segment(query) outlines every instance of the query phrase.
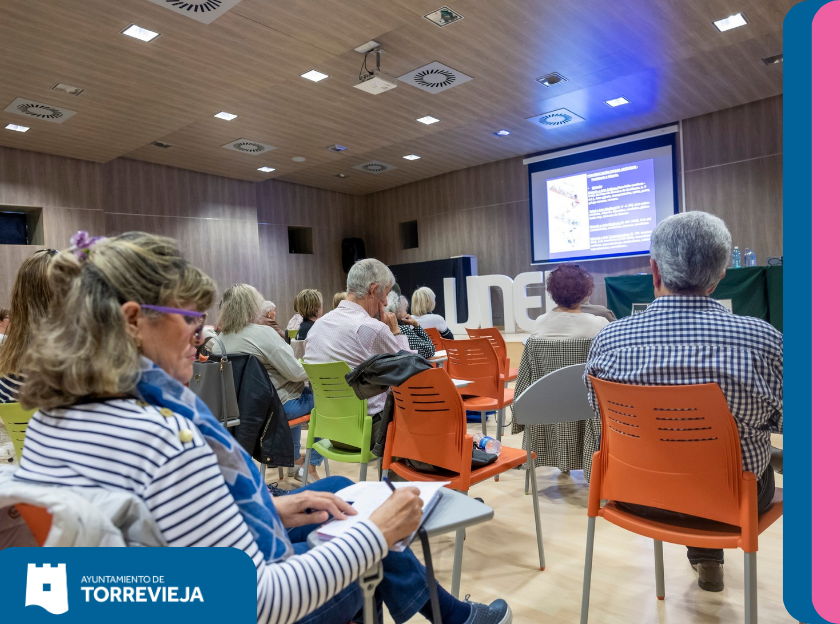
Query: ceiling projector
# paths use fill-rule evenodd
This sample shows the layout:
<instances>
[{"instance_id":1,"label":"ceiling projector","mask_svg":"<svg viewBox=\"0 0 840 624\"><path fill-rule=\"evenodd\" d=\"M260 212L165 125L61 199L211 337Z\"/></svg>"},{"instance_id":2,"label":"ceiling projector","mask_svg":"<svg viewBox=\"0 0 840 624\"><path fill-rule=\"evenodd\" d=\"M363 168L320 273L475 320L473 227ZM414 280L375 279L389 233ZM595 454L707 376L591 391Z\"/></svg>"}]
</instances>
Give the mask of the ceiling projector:
<instances>
[{"instance_id":1,"label":"ceiling projector","mask_svg":"<svg viewBox=\"0 0 840 624\"><path fill-rule=\"evenodd\" d=\"M397 87L397 79L377 69L365 75L360 76L360 82L354 86L358 89L376 95Z\"/></svg>"}]
</instances>

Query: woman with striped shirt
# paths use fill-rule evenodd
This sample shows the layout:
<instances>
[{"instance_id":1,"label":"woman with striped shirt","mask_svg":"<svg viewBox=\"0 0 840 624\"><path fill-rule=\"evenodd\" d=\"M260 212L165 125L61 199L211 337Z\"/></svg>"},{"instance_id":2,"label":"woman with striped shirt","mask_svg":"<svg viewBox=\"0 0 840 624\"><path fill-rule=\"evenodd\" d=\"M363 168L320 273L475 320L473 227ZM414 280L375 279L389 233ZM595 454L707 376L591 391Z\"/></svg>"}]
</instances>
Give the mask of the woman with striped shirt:
<instances>
[{"instance_id":1,"label":"woman with striped shirt","mask_svg":"<svg viewBox=\"0 0 840 624\"><path fill-rule=\"evenodd\" d=\"M294 542L305 534L304 526L355 513L331 492L309 490L271 500L253 461L184 383L191 377L193 351L200 342L205 309L211 305L215 290L212 280L184 260L172 239L141 233L128 233L105 241L89 241L57 256L50 268L50 283L60 304L24 358L23 369L26 381L19 394L23 406L40 406L30 422L25 451L15 478L20 481L61 486L105 488L133 493L145 502L170 546L238 547L250 555L257 569L258 622L268 624L302 621L345 624L356 615L362 602L354 579L388 553L388 547L418 527L422 505L415 488L401 489L369 518L324 546L309 551ZM385 557L384 600L396 622L403 622L426 605L422 568L408 551ZM486 606L462 603L449 596L450 602L443 601L446 622L509 622L511 616L506 604ZM413 610L401 608L403 604L417 604Z\"/></svg>"}]
</instances>

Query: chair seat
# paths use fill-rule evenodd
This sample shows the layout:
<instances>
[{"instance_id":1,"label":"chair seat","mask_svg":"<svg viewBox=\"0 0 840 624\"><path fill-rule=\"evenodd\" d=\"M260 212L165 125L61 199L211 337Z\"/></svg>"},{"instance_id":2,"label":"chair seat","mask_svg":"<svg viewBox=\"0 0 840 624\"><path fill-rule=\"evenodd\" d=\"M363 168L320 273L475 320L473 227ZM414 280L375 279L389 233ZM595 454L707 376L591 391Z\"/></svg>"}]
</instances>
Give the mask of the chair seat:
<instances>
[{"instance_id":1,"label":"chair seat","mask_svg":"<svg viewBox=\"0 0 840 624\"><path fill-rule=\"evenodd\" d=\"M508 447L502 447L501 453L496 461L489 465L478 469L472 470L470 474L470 486L493 477L515 467L527 463L527 454L525 450ZM396 461L391 464L390 469L409 481L433 482L450 480L446 475L431 474L415 470L401 461ZM532 451L532 458L536 459L536 453ZM446 487L455 488L454 484L450 484Z\"/></svg>"},{"instance_id":2,"label":"chair seat","mask_svg":"<svg viewBox=\"0 0 840 624\"><path fill-rule=\"evenodd\" d=\"M310 421L310 413L292 420L288 421L290 428L295 427L301 425Z\"/></svg>"},{"instance_id":3,"label":"chair seat","mask_svg":"<svg viewBox=\"0 0 840 624\"><path fill-rule=\"evenodd\" d=\"M489 411L501 409L512 404L514 400L514 394L515 390L512 388L504 388L504 399L501 406L496 399L485 397L477 397L463 398L466 410L479 411ZM468 385L466 390L468 390Z\"/></svg>"},{"instance_id":4,"label":"chair seat","mask_svg":"<svg viewBox=\"0 0 840 624\"><path fill-rule=\"evenodd\" d=\"M645 518L619 508L612 501L599 510L599 515L611 523L637 534L665 542L695 547L716 549L733 548L742 548L740 527L703 519L690 519L677 523ZM783 511L783 488L776 488L771 507L757 519L759 535L781 516Z\"/></svg>"},{"instance_id":5,"label":"chair seat","mask_svg":"<svg viewBox=\"0 0 840 624\"><path fill-rule=\"evenodd\" d=\"M352 451L336 448L331 444L330 440L319 440L312 445L322 456L336 461L350 463L367 463L371 457L370 454L363 456L362 451Z\"/></svg>"}]
</instances>

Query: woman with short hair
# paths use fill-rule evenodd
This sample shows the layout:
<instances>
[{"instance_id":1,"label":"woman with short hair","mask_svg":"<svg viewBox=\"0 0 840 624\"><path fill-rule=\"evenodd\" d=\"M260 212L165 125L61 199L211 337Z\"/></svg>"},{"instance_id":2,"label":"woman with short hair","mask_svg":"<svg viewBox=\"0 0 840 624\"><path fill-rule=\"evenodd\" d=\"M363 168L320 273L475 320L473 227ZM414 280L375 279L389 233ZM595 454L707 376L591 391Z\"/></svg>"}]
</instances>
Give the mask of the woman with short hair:
<instances>
[{"instance_id":1,"label":"woman with short hair","mask_svg":"<svg viewBox=\"0 0 840 624\"><path fill-rule=\"evenodd\" d=\"M435 307L435 294L429 287L420 287L413 293L411 301L411 309L412 315L423 329L433 328L439 331L443 339L453 339L454 337L447 325L445 320L441 315L431 313Z\"/></svg>"},{"instance_id":2,"label":"woman with short hair","mask_svg":"<svg viewBox=\"0 0 840 624\"><path fill-rule=\"evenodd\" d=\"M262 310L263 314L262 323L270 327L284 340L286 339L285 331L276 323L276 304L267 300L263 302Z\"/></svg>"},{"instance_id":3,"label":"woman with short hair","mask_svg":"<svg viewBox=\"0 0 840 624\"><path fill-rule=\"evenodd\" d=\"M592 277L585 269L573 264L561 264L551 272L547 280L547 289L557 307L536 318L531 336L536 339L563 340L582 338L594 338L608 323L607 318L581 312L581 304L587 301L593 290L594 284Z\"/></svg>"},{"instance_id":4,"label":"woman with short hair","mask_svg":"<svg viewBox=\"0 0 840 624\"><path fill-rule=\"evenodd\" d=\"M424 329L420 327L418 321L407 313L407 309L408 303L406 298L392 291L387 295L388 304L385 309L396 316L400 332L407 337L410 347L423 357L428 359L434 355L435 351L434 345Z\"/></svg>"},{"instance_id":5,"label":"woman with short hair","mask_svg":"<svg viewBox=\"0 0 840 624\"><path fill-rule=\"evenodd\" d=\"M345 300L347 296L347 291L342 291L334 294L333 299L333 309L337 308L341 301Z\"/></svg>"},{"instance_id":6,"label":"woman with short hair","mask_svg":"<svg viewBox=\"0 0 840 624\"><path fill-rule=\"evenodd\" d=\"M317 290L313 289L305 289L299 293L295 299L295 308L299 313L303 319L299 327L296 340L305 340L309 331L317 319L323 315L323 301L321 293Z\"/></svg>"}]
</instances>

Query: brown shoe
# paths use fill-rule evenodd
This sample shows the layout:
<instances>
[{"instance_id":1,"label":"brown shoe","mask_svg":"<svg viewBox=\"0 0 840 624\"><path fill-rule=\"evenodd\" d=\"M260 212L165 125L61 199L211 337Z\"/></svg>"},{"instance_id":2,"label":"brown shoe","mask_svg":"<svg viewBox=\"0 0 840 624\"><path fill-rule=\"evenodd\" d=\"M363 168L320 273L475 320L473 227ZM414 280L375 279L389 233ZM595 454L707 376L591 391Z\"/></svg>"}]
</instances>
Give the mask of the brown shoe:
<instances>
[{"instance_id":1,"label":"brown shoe","mask_svg":"<svg viewBox=\"0 0 840 624\"><path fill-rule=\"evenodd\" d=\"M705 560L707 561L701 561L697 564L692 564L692 568L699 574L698 584L701 589L711 592L721 592L724 588L724 584L723 580L724 576L723 568L723 564L713 561Z\"/></svg>"}]
</instances>

